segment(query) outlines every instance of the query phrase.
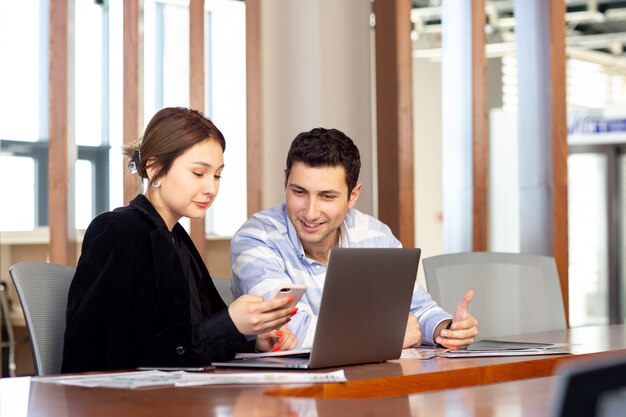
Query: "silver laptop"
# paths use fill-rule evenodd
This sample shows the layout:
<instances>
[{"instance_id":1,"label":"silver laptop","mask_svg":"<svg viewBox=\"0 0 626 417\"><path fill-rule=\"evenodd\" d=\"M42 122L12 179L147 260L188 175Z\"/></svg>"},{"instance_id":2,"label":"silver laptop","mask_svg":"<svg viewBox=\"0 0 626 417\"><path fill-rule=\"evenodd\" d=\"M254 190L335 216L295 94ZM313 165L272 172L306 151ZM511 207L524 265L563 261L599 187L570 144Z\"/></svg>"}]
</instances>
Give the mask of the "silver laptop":
<instances>
[{"instance_id":1,"label":"silver laptop","mask_svg":"<svg viewBox=\"0 0 626 417\"><path fill-rule=\"evenodd\" d=\"M287 368L313 369L383 361L400 358L413 291L415 284L421 249L387 248L337 248L331 249L315 335L309 358L289 356L243 359L211 363L215 366L234 367Z\"/></svg>"}]
</instances>

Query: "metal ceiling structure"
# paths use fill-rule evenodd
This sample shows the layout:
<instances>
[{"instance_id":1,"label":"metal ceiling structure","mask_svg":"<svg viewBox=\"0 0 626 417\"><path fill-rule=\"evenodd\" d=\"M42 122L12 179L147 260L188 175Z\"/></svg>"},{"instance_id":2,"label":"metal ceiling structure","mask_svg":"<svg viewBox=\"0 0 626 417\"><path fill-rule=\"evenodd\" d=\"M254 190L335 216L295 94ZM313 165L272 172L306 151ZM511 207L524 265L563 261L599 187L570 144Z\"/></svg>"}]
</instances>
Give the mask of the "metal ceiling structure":
<instances>
[{"instance_id":1,"label":"metal ceiling structure","mask_svg":"<svg viewBox=\"0 0 626 417\"><path fill-rule=\"evenodd\" d=\"M626 41L626 1L612 0L570 0L566 2L567 42L567 56L604 65L618 72L626 72L626 56L624 52ZM411 19L413 23L413 44L415 57L438 60L441 55L441 0L413 0ZM515 54L515 31L514 0L486 0L486 11L487 57L494 57Z\"/></svg>"}]
</instances>

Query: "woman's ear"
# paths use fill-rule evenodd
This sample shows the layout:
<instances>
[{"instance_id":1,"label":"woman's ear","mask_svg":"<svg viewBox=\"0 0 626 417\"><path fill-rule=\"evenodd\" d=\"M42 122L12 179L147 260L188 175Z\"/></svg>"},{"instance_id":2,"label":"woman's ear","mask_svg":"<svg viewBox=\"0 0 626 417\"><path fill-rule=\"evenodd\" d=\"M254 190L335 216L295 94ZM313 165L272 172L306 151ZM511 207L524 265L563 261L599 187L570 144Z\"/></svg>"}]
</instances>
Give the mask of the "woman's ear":
<instances>
[{"instance_id":1,"label":"woman's ear","mask_svg":"<svg viewBox=\"0 0 626 417\"><path fill-rule=\"evenodd\" d=\"M146 174L148 178L148 181L151 182L152 180L158 172L159 170L159 165L156 161L155 158L150 158L146 163Z\"/></svg>"}]
</instances>

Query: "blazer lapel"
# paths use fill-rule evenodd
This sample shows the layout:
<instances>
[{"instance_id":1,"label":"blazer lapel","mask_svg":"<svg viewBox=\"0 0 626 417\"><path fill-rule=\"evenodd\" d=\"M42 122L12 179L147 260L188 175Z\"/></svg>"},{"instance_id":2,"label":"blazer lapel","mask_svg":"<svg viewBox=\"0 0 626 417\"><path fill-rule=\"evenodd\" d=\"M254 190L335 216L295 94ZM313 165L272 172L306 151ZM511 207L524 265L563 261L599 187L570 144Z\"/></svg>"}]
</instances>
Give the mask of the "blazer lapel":
<instances>
[{"instance_id":1,"label":"blazer lapel","mask_svg":"<svg viewBox=\"0 0 626 417\"><path fill-rule=\"evenodd\" d=\"M156 229L151 234L151 240L157 289L158 290L159 302L168 319L176 326L189 328L191 322L189 302L189 291L187 281L182 275L182 267L178 258L177 253L173 246L170 233L163 229Z\"/></svg>"}]
</instances>

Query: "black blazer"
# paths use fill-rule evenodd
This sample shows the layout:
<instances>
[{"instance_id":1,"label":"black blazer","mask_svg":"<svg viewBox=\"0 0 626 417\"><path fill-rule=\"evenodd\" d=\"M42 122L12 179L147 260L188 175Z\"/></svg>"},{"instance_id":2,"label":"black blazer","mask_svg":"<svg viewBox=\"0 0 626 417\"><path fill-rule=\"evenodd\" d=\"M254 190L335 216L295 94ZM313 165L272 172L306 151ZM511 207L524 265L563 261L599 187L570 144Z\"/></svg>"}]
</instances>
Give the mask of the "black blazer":
<instances>
[{"instance_id":1,"label":"black blazer","mask_svg":"<svg viewBox=\"0 0 626 417\"><path fill-rule=\"evenodd\" d=\"M140 366L180 366L205 365L212 361L230 359L239 350L250 350L250 344L237 330L228 313L225 305L218 293L200 256L184 228L177 224L172 231L189 249L202 271L201 295L209 299L211 316L195 326L191 324L189 288L170 234L163 220L151 204L143 195L139 195L129 205L97 216L91 223L86 231L76 272L69 290L62 372L74 372L136 368Z\"/></svg>"}]
</instances>

